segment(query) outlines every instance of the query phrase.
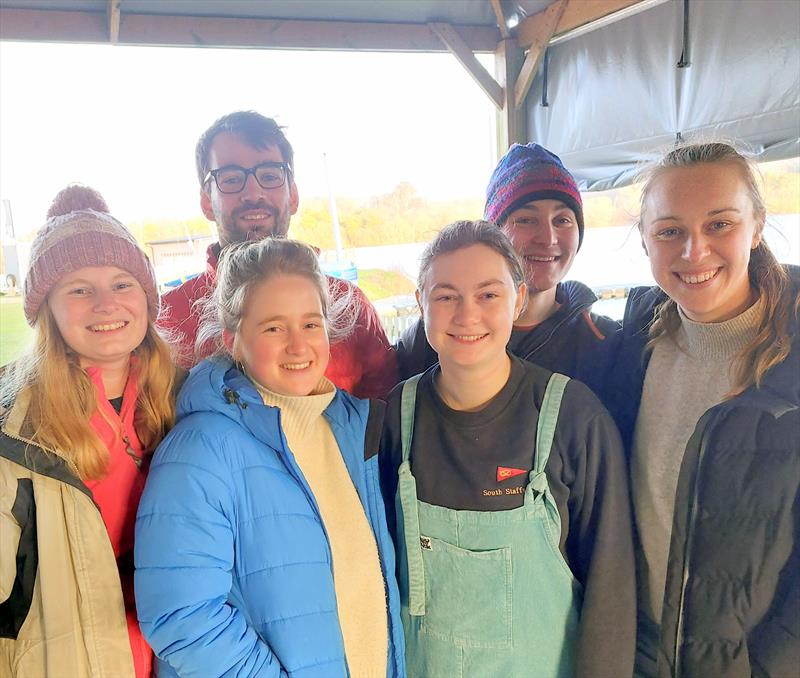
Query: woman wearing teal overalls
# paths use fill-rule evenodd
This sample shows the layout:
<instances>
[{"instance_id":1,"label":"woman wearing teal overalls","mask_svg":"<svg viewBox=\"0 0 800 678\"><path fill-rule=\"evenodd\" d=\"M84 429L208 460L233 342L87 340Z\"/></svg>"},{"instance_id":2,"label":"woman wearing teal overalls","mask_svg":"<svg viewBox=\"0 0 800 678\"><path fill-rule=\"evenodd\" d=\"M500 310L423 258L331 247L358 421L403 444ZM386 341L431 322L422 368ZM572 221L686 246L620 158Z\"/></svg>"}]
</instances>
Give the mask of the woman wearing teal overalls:
<instances>
[{"instance_id":1,"label":"woman wearing teal overalls","mask_svg":"<svg viewBox=\"0 0 800 678\"><path fill-rule=\"evenodd\" d=\"M520 676L541 678L574 676L631 676L634 650L635 590L629 499L619 436L609 415L586 386L510 355L505 349L515 319L524 307L526 295L522 266L511 244L498 228L485 221L463 221L445 227L423 253L417 291L429 343L439 354L439 364L398 386L390 396L381 454L383 487L395 538L409 676Z\"/></svg>"}]
</instances>

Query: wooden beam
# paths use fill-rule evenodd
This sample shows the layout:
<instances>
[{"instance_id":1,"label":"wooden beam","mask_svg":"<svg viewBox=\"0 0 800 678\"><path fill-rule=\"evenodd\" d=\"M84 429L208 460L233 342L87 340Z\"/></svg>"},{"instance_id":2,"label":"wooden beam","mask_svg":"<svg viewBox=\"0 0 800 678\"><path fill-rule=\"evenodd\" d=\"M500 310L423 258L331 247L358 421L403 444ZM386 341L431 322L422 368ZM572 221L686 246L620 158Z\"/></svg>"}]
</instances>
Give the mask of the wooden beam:
<instances>
[{"instance_id":1,"label":"wooden beam","mask_svg":"<svg viewBox=\"0 0 800 678\"><path fill-rule=\"evenodd\" d=\"M497 136L496 140L497 158L501 157L513 143L527 143L527 125L526 112L514 106L514 85L524 57L515 40L510 38L499 42L495 55L495 72L498 83L503 87L504 95L504 108L497 112Z\"/></svg>"},{"instance_id":2,"label":"wooden beam","mask_svg":"<svg viewBox=\"0 0 800 678\"><path fill-rule=\"evenodd\" d=\"M490 0L493 10L495 14L498 27L501 35L501 39L505 39L509 37L509 32L504 11L502 7L501 0Z\"/></svg>"},{"instance_id":3,"label":"wooden beam","mask_svg":"<svg viewBox=\"0 0 800 678\"><path fill-rule=\"evenodd\" d=\"M364 51L441 52L449 50L426 24L262 19L134 14L126 13L124 22L120 23L119 44L137 45L280 49L315 49ZM11 40L89 43L109 43L109 24L103 12L0 8L0 39ZM458 34L472 52L494 53L500 36L497 26L458 25Z\"/></svg>"},{"instance_id":4,"label":"wooden beam","mask_svg":"<svg viewBox=\"0 0 800 678\"><path fill-rule=\"evenodd\" d=\"M576 2L571 2L561 17L554 31L555 36L559 35L618 11L625 9L642 1L643 0L580 0ZM517 38L519 46L526 49L532 45L537 36L537 27L543 15L552 9L552 3L547 9L524 19L517 28Z\"/></svg>"},{"instance_id":5,"label":"wooden beam","mask_svg":"<svg viewBox=\"0 0 800 678\"><path fill-rule=\"evenodd\" d=\"M553 3L543 12L536 15L535 30L530 33L532 40L526 57L516 81L514 89L514 106L519 109L523 104L533 81L547 46L555 31L562 17L570 5L574 4L572 0L558 0Z\"/></svg>"},{"instance_id":6,"label":"wooden beam","mask_svg":"<svg viewBox=\"0 0 800 678\"><path fill-rule=\"evenodd\" d=\"M120 4L121 0L107 0L107 15L109 40L112 44L116 44L119 39L120 15Z\"/></svg>"},{"instance_id":7,"label":"wooden beam","mask_svg":"<svg viewBox=\"0 0 800 678\"><path fill-rule=\"evenodd\" d=\"M449 23L432 22L428 24L431 31L437 35L448 49L467 70L477 83L490 98L498 109L502 109L504 105L504 94L503 89L477 59L467 44Z\"/></svg>"},{"instance_id":8,"label":"wooden beam","mask_svg":"<svg viewBox=\"0 0 800 678\"><path fill-rule=\"evenodd\" d=\"M61 42L86 42L107 43L109 38L107 20L103 12L70 12L50 10L34 10L5 8L0 5L0 40L42 41Z\"/></svg>"}]
</instances>

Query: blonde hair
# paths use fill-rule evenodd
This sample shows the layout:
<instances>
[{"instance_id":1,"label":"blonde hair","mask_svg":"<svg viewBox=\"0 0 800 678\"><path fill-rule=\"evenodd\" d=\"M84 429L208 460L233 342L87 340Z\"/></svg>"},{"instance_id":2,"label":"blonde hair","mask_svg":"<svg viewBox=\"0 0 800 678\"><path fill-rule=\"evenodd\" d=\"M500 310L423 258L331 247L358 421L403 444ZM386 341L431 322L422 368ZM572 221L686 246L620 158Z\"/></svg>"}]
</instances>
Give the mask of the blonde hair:
<instances>
[{"instance_id":1,"label":"blonde hair","mask_svg":"<svg viewBox=\"0 0 800 678\"><path fill-rule=\"evenodd\" d=\"M0 403L8 406L25 388L31 393L27 419L33 430L32 436L37 444L60 455L73 465L82 480L101 478L107 471L109 459L108 449L91 426L90 419L97 409L97 390L88 375L79 365L77 356L67 345L58 329L48 303L41 305L34 327L35 337L31 350L7 368L0 383ZM146 453L151 453L174 423L175 413L173 398L175 371L169 348L150 322L144 340L132 353L137 357L138 393L134 422L134 427Z\"/></svg>"},{"instance_id":2,"label":"blonde hair","mask_svg":"<svg viewBox=\"0 0 800 678\"><path fill-rule=\"evenodd\" d=\"M727 395L728 399L738 395L751 386L759 387L765 374L789 355L791 344L791 324L796 320L800 301L800 294L792 298L790 281L787 271L776 259L761 236L757 246L751 253L748 268L750 284L759 294L759 312L757 320L757 335L735 357L731 366L731 390ZM639 214L643 215L646 201L653 184L664 171L675 168L686 168L701 164L726 163L738 169L748 191L759 228L758 235L762 235L766 217L766 207L760 191L755 163L728 143L718 141L683 145L670 150L659 160L646 168L641 175L644 181ZM676 302L669 298L657 307L650 329L647 348L652 349L664 336L674 340L681 323ZM642 232L641 217L638 226Z\"/></svg>"},{"instance_id":3,"label":"blonde hair","mask_svg":"<svg viewBox=\"0 0 800 678\"><path fill-rule=\"evenodd\" d=\"M200 310L202 321L195 346L203 346L209 341L213 342L219 352L228 353L221 339L224 329L236 335L244 316L250 291L257 285L276 275L295 275L305 277L315 285L319 293L323 313L330 342L334 343L345 338L353 331L358 315L358 301L349 285L346 292L334 299L330 293L327 278L320 267L317 255L311 247L299 241L280 238L265 238L258 241L233 244L223 249L217 271L216 287L212 296L206 300L202 300Z\"/></svg>"}]
</instances>

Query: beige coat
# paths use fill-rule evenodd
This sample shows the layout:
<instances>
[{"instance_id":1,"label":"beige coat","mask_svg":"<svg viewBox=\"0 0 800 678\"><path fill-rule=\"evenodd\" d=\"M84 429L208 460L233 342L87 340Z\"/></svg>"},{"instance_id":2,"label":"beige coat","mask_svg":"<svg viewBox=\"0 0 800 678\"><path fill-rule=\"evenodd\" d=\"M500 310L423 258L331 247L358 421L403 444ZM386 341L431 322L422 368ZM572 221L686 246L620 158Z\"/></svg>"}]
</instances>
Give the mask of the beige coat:
<instances>
[{"instance_id":1,"label":"beige coat","mask_svg":"<svg viewBox=\"0 0 800 678\"><path fill-rule=\"evenodd\" d=\"M25 426L26 399L22 393L5 421L0 434L0 676L19 678L67 677L112 678L134 678L134 669L116 560L101 515L88 490L76 476L65 459L36 446Z\"/></svg>"}]
</instances>

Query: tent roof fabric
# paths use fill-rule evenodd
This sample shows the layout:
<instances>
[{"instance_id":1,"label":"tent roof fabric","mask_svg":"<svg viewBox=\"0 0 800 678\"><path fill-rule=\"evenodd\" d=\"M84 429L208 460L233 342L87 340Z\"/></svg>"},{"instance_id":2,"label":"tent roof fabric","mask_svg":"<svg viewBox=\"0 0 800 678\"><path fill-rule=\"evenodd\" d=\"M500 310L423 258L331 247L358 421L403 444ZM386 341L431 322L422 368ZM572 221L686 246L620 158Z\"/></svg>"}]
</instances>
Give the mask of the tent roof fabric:
<instances>
[{"instance_id":1,"label":"tent roof fabric","mask_svg":"<svg viewBox=\"0 0 800 678\"><path fill-rule=\"evenodd\" d=\"M761 160L776 160L800 155L800 3L795 0L770 0L767 12L763 0L716 0L712 2L690 2L688 55L690 66L682 68L684 2L673 0L594 32L550 48L546 99L548 105L543 107L544 79L540 72L527 100L528 138L553 150L577 177L583 190L603 190L631 183L642 163L655 157L679 140L733 140Z\"/></svg>"}]
</instances>

